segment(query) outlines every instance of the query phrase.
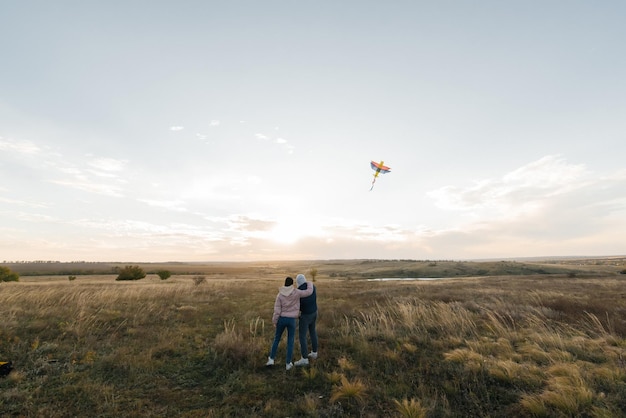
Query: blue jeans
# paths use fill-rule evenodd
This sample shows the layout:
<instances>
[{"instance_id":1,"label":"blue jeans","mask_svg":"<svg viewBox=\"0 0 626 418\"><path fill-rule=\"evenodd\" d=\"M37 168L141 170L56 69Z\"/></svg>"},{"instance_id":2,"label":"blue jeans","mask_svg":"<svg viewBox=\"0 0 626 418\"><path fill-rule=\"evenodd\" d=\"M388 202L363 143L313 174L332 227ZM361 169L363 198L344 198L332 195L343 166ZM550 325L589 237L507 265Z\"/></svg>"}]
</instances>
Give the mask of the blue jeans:
<instances>
[{"instance_id":1,"label":"blue jeans","mask_svg":"<svg viewBox=\"0 0 626 418\"><path fill-rule=\"evenodd\" d=\"M303 358L307 358L308 354L307 341L307 331L309 332L311 340L312 348L312 352L317 352L318 346L318 339L316 331L316 327L317 311L313 313L307 314L301 314L299 321L299 338L301 354Z\"/></svg>"},{"instance_id":2,"label":"blue jeans","mask_svg":"<svg viewBox=\"0 0 626 418\"><path fill-rule=\"evenodd\" d=\"M284 330L287 329L287 353L286 362L288 365L292 360L295 336L296 322L295 318L282 317L281 315L278 320L276 326L275 337L272 345L270 354L270 358L275 359L277 350Z\"/></svg>"}]
</instances>

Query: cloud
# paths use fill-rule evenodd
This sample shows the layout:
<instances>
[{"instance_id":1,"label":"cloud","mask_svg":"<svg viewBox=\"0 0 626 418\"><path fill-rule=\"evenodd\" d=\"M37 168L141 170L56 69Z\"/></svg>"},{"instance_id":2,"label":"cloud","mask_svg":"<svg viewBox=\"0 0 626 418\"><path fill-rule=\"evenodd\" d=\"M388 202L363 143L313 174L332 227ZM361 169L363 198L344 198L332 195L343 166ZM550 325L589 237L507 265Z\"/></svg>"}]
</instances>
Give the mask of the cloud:
<instances>
[{"instance_id":1,"label":"cloud","mask_svg":"<svg viewBox=\"0 0 626 418\"><path fill-rule=\"evenodd\" d=\"M112 171L116 172L121 171L125 168L123 167L129 162L126 160L121 160L110 158L96 158L88 163L88 165L99 170L108 171Z\"/></svg>"},{"instance_id":2,"label":"cloud","mask_svg":"<svg viewBox=\"0 0 626 418\"><path fill-rule=\"evenodd\" d=\"M12 151L17 152L23 154L32 154L39 153L42 149L31 141L21 140L5 139L2 137L0 137L0 151Z\"/></svg>"},{"instance_id":3,"label":"cloud","mask_svg":"<svg viewBox=\"0 0 626 418\"><path fill-rule=\"evenodd\" d=\"M259 232L266 231L270 230L275 224L275 222L251 216L245 215L234 215L227 218L232 230L242 232L246 234Z\"/></svg>"},{"instance_id":4,"label":"cloud","mask_svg":"<svg viewBox=\"0 0 626 418\"><path fill-rule=\"evenodd\" d=\"M47 180L51 183L73 188L92 193L100 194L112 197L124 197L123 189L119 186L114 184L100 183L95 183L83 176L77 176L73 179L51 180Z\"/></svg>"},{"instance_id":5,"label":"cloud","mask_svg":"<svg viewBox=\"0 0 626 418\"><path fill-rule=\"evenodd\" d=\"M565 159L559 156L552 155L544 157L536 161L526 165L505 175L502 180L502 184L511 184L520 187L528 187L546 190L553 189L558 192L564 191L577 184L578 180L589 173L585 166L581 165L568 164Z\"/></svg>"},{"instance_id":6,"label":"cloud","mask_svg":"<svg viewBox=\"0 0 626 418\"><path fill-rule=\"evenodd\" d=\"M289 154L293 154L294 151L296 147L289 143L289 141L281 137L277 137L273 139L269 136L261 133L257 133L256 132L255 137L260 140L269 141L271 140L272 143L276 144L285 148ZM274 129L278 130L278 128Z\"/></svg>"},{"instance_id":7,"label":"cloud","mask_svg":"<svg viewBox=\"0 0 626 418\"><path fill-rule=\"evenodd\" d=\"M548 156L492 179L484 179L464 187L450 186L439 189L429 194L444 211L460 212L465 216L453 215L457 220L455 225L440 228L424 225L375 224L367 220L339 219L327 220L309 219L305 229L297 231L297 221L286 228L285 237L298 236L296 240L290 241L289 253L281 258L390 258L435 259L484 258L486 254L494 258L517 257L521 255L572 255L583 254L600 255L623 254L626 250L620 233L626 229L626 170L601 176L591 172L583 165L569 163L559 156ZM262 245L265 252L256 251L255 256L259 257L274 253L279 255L281 247L267 234L253 236L247 241L251 246ZM282 217L273 229L280 228Z\"/></svg>"},{"instance_id":8,"label":"cloud","mask_svg":"<svg viewBox=\"0 0 626 418\"><path fill-rule=\"evenodd\" d=\"M510 172L497 179L487 179L479 181L465 188L449 186L428 193L441 209L464 213L469 216L459 218L457 226L441 230L429 230L421 235L431 251L440 254L445 251L468 258L482 254L490 254L494 257L513 257L520 254L551 255L604 254L622 253L625 249L613 231L626 229L626 198L622 195L626 187L626 172L618 172L602 177L591 172L583 165L571 164L559 156L548 156Z\"/></svg>"},{"instance_id":9,"label":"cloud","mask_svg":"<svg viewBox=\"0 0 626 418\"><path fill-rule=\"evenodd\" d=\"M0 197L0 202L2 203L14 205L24 206L36 208L45 208L49 207L49 205L45 203L35 202L23 200L6 198Z\"/></svg>"},{"instance_id":10,"label":"cloud","mask_svg":"<svg viewBox=\"0 0 626 418\"><path fill-rule=\"evenodd\" d=\"M87 165L94 169L88 169L87 172L101 178L106 178L117 179L118 182L124 183L126 181L120 177L119 173L125 169L125 165L129 162L125 160L121 160L110 158L97 158L88 162ZM75 174L79 174L79 172Z\"/></svg>"},{"instance_id":11,"label":"cloud","mask_svg":"<svg viewBox=\"0 0 626 418\"><path fill-rule=\"evenodd\" d=\"M121 175L129 161L119 159L99 157L100 158L94 158L84 163L84 167L73 165L68 161L54 163L50 166L55 168L58 175L46 180L51 183L84 191L114 197L120 197L124 196L124 189L122 186L128 181Z\"/></svg>"},{"instance_id":12,"label":"cloud","mask_svg":"<svg viewBox=\"0 0 626 418\"><path fill-rule=\"evenodd\" d=\"M179 131L184 130L184 126L172 126L168 129L170 129L170 131Z\"/></svg>"},{"instance_id":13,"label":"cloud","mask_svg":"<svg viewBox=\"0 0 626 418\"><path fill-rule=\"evenodd\" d=\"M279 145L283 146L287 151L289 154L293 154L294 150L295 150L295 146L291 145L286 139L282 138L276 138L274 142Z\"/></svg>"},{"instance_id":14,"label":"cloud","mask_svg":"<svg viewBox=\"0 0 626 418\"><path fill-rule=\"evenodd\" d=\"M184 246L189 249L190 239L197 240L220 241L224 239L223 234L215 229L206 227L181 223L161 223L157 224L144 221L131 220L81 219L70 223L79 227L100 230L104 231L106 236L113 237L123 237L125 238L158 241L166 239L172 239Z\"/></svg>"},{"instance_id":15,"label":"cloud","mask_svg":"<svg viewBox=\"0 0 626 418\"><path fill-rule=\"evenodd\" d=\"M323 233L322 235L342 239L352 239L356 241L377 243L395 241L393 242L407 241L412 234L409 230L403 228L397 225L374 225L363 222L353 223L351 225L349 220L339 220L332 224L327 224L322 227Z\"/></svg>"},{"instance_id":16,"label":"cloud","mask_svg":"<svg viewBox=\"0 0 626 418\"><path fill-rule=\"evenodd\" d=\"M471 212L473 216L481 218L509 218L519 216L523 213L533 212L540 209L551 196L569 192L584 186L589 173L584 165L577 165L569 164L562 158L558 156L548 156L507 173L499 179L484 179L464 188L455 186L446 186L428 193L438 207L448 210Z\"/></svg>"},{"instance_id":17,"label":"cloud","mask_svg":"<svg viewBox=\"0 0 626 418\"><path fill-rule=\"evenodd\" d=\"M218 120L211 120L210 122L210 126L215 127L220 125L220 121Z\"/></svg>"},{"instance_id":18,"label":"cloud","mask_svg":"<svg viewBox=\"0 0 626 418\"><path fill-rule=\"evenodd\" d=\"M138 201L146 204L150 206L169 210L177 212L187 212L184 201L178 200L165 201L146 199L138 199Z\"/></svg>"},{"instance_id":19,"label":"cloud","mask_svg":"<svg viewBox=\"0 0 626 418\"><path fill-rule=\"evenodd\" d=\"M28 177L37 181L41 179L46 182L90 192L111 196L119 197L123 196L121 184L127 181L119 175L124 169L128 161L114 158L93 158L85 162L84 155L75 165L71 160L60 153L40 146L30 141L16 140L5 140L0 137L0 153L4 151L12 151L29 156L28 161L22 162L29 173ZM107 182L103 182L103 178L108 178Z\"/></svg>"},{"instance_id":20,"label":"cloud","mask_svg":"<svg viewBox=\"0 0 626 418\"><path fill-rule=\"evenodd\" d=\"M52 222L57 220L53 217L48 215L43 214L29 213L21 212L16 215L17 219L21 221L34 222Z\"/></svg>"}]
</instances>

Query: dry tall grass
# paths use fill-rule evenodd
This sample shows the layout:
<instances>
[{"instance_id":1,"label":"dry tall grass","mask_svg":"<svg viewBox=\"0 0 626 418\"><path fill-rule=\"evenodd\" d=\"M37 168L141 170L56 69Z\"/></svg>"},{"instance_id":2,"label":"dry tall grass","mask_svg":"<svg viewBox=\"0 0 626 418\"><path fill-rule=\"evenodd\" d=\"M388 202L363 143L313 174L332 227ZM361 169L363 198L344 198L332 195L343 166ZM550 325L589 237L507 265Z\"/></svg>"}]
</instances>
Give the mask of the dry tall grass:
<instances>
[{"instance_id":1,"label":"dry tall grass","mask_svg":"<svg viewBox=\"0 0 626 418\"><path fill-rule=\"evenodd\" d=\"M239 280L210 278L196 285L191 276L175 276L165 281L150 278L135 282L115 282L114 275L65 281L40 279L0 285L0 360L14 360L15 372L0 381L0 415L31 416L160 416L310 416L314 417L377 416L463 417L468 416L626 416L626 340L624 279L616 276L579 278L525 277L465 279L437 282L374 282L333 279L318 273L320 357L307 368L286 372L282 366L270 369L263 367L274 332L269 325L274 300L281 278L255 279L256 270L246 275L240 272ZM284 354L284 341L278 349Z\"/></svg>"}]
</instances>

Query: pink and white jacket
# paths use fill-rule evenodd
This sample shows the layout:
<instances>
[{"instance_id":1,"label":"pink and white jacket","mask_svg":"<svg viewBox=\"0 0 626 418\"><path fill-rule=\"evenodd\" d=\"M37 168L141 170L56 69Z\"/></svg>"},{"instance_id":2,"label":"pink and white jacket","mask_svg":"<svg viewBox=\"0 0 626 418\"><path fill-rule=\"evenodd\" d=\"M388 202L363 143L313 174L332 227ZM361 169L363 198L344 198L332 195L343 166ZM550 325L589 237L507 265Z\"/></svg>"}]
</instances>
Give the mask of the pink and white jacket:
<instances>
[{"instance_id":1,"label":"pink and white jacket","mask_svg":"<svg viewBox=\"0 0 626 418\"><path fill-rule=\"evenodd\" d=\"M273 324L276 325L279 317L297 318L299 316L300 306L300 298L310 296L313 292L313 283L307 282L307 286L306 290L300 290L292 286L283 286L279 288L279 292L276 298L274 306L274 311L272 319Z\"/></svg>"}]
</instances>

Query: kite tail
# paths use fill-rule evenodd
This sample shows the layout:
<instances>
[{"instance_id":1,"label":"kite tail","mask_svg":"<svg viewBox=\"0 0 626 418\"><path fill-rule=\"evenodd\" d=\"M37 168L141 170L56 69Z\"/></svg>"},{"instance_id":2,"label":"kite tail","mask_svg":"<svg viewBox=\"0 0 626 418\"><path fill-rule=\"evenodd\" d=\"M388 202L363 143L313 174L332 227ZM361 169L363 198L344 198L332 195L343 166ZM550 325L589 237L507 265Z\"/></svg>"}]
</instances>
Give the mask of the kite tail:
<instances>
[{"instance_id":1,"label":"kite tail","mask_svg":"<svg viewBox=\"0 0 626 418\"><path fill-rule=\"evenodd\" d=\"M376 182L376 177L373 178L375 179L373 179L371 187L369 191L373 191L372 190L374 186L375 180Z\"/></svg>"}]
</instances>

